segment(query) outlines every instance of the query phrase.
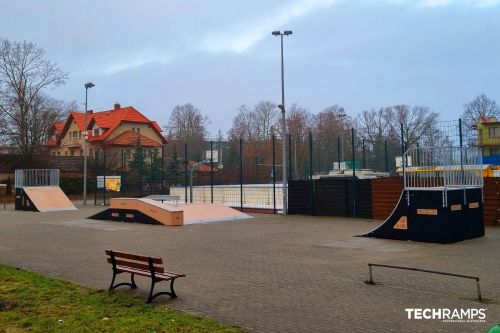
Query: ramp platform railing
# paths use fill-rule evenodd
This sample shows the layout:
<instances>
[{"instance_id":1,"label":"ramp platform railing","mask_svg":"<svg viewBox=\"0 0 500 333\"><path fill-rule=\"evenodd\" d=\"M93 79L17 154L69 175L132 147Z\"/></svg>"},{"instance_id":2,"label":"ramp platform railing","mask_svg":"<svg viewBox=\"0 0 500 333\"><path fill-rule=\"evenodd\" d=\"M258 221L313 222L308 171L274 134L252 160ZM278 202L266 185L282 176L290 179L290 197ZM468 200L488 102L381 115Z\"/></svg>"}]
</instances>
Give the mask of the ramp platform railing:
<instances>
[{"instance_id":1,"label":"ramp platform railing","mask_svg":"<svg viewBox=\"0 0 500 333\"><path fill-rule=\"evenodd\" d=\"M31 187L54 186L59 186L60 173L58 169L16 169L15 172L15 188Z\"/></svg>"},{"instance_id":2,"label":"ramp platform railing","mask_svg":"<svg viewBox=\"0 0 500 333\"><path fill-rule=\"evenodd\" d=\"M464 192L464 201L466 189L483 187L483 175L482 154L481 149L474 147L415 147L407 150L403 157L403 165L404 191L430 190L443 191L443 207L447 206L447 191L462 189Z\"/></svg>"},{"instance_id":3,"label":"ramp platform railing","mask_svg":"<svg viewBox=\"0 0 500 333\"><path fill-rule=\"evenodd\" d=\"M482 158L481 149L474 147L418 147L408 149L403 156L403 163L404 185L405 190L454 189L477 188L483 186L482 165Z\"/></svg>"}]
</instances>

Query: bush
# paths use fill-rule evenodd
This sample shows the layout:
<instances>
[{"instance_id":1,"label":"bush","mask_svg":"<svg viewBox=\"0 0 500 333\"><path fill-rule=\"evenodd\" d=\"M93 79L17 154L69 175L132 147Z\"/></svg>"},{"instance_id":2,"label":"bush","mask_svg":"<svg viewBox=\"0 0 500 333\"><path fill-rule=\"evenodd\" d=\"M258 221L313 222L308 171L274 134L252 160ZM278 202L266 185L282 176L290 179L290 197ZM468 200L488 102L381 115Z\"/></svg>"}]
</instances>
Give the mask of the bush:
<instances>
[{"instance_id":1,"label":"bush","mask_svg":"<svg viewBox=\"0 0 500 333\"><path fill-rule=\"evenodd\" d=\"M12 195L12 181L10 177L7 178L6 189L6 193L4 194L8 195Z\"/></svg>"},{"instance_id":2,"label":"bush","mask_svg":"<svg viewBox=\"0 0 500 333\"><path fill-rule=\"evenodd\" d=\"M83 178L61 178L60 181L60 186L63 191L66 195L75 194L82 194L83 190ZM87 179L87 193L94 193L95 189L96 181L95 179L89 179L91 178Z\"/></svg>"}]
</instances>

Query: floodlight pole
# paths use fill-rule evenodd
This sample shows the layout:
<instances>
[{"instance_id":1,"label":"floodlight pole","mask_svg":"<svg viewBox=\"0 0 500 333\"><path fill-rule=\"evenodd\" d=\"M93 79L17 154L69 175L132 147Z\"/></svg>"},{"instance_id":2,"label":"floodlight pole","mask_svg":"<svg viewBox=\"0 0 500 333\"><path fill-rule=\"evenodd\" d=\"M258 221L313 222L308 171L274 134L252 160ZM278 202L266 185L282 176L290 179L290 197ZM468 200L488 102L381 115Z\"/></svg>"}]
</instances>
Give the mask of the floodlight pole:
<instances>
[{"instance_id":1,"label":"floodlight pole","mask_svg":"<svg viewBox=\"0 0 500 333\"><path fill-rule=\"evenodd\" d=\"M87 159L88 151L87 147L88 133L87 129L88 125L88 115L87 117L88 109L87 111L88 103L88 89L94 87L95 85L91 82L89 82L84 85L85 87L85 105L84 124L83 147L84 162L83 189L83 205L85 206L87 203L86 196L87 198Z\"/></svg>"},{"instance_id":2,"label":"floodlight pole","mask_svg":"<svg viewBox=\"0 0 500 333\"><path fill-rule=\"evenodd\" d=\"M281 46L281 81L282 99L282 103L278 106L281 110L282 120L281 128L282 150L282 164L283 186L283 214L287 214L288 211L287 206L287 183L288 181L287 174L286 135L286 122L285 101L284 78L284 67L283 44L283 36L288 36L292 34L292 31L283 31L285 32L277 31L273 31L272 35L276 36L280 36Z\"/></svg>"}]
</instances>

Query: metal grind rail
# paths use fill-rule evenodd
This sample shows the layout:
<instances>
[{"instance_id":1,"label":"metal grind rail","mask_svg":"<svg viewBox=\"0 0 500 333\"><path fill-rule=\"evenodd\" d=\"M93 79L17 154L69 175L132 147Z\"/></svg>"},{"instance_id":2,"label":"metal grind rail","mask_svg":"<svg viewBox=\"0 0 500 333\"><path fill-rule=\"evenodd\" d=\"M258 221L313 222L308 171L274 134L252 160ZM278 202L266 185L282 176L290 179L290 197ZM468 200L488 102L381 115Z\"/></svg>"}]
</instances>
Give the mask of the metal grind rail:
<instances>
[{"instance_id":1,"label":"metal grind rail","mask_svg":"<svg viewBox=\"0 0 500 333\"><path fill-rule=\"evenodd\" d=\"M373 280L372 267L380 267L396 269L415 271L435 274L442 275L457 277L462 278L471 279L476 281L476 287L477 291L478 301L482 302L482 296L480 286L480 279L479 277L460 274L451 273L417 268L400 266L388 265L382 264L368 263L369 269L369 280L364 283L371 284L376 284Z\"/></svg>"}]
</instances>

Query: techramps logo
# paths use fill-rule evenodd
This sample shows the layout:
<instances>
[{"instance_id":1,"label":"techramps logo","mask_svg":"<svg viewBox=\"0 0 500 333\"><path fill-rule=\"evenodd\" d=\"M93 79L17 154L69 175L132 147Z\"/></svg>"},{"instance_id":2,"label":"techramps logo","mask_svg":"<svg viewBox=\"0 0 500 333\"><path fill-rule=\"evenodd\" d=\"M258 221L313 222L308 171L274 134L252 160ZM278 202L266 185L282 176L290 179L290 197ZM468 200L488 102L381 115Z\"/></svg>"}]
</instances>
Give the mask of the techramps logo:
<instances>
[{"instance_id":1,"label":"techramps logo","mask_svg":"<svg viewBox=\"0 0 500 333\"><path fill-rule=\"evenodd\" d=\"M405 310L407 314L407 319L412 320L437 320L450 323L482 323L486 322L486 318L487 308L469 308L467 309L459 308L407 308Z\"/></svg>"}]
</instances>

